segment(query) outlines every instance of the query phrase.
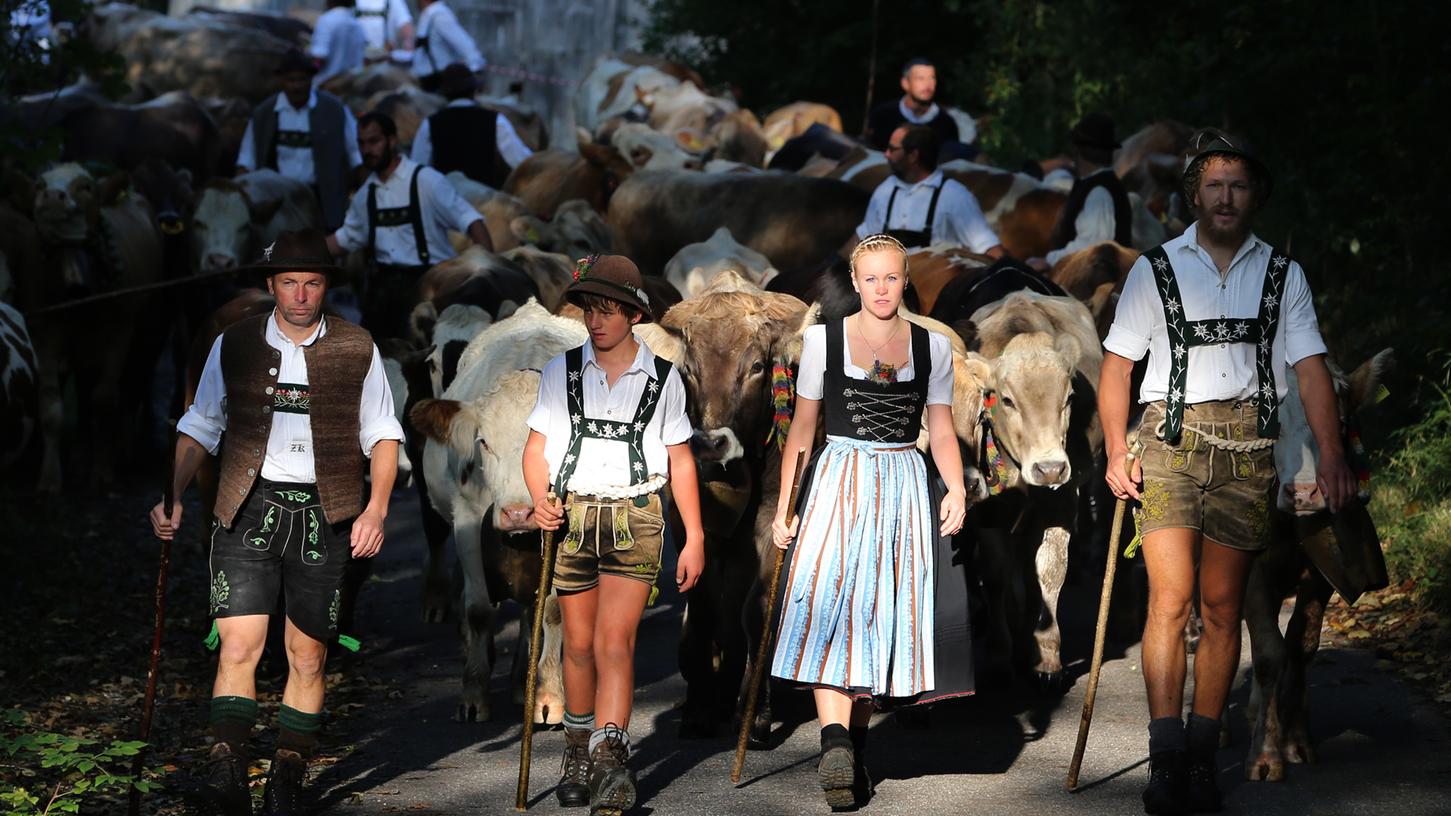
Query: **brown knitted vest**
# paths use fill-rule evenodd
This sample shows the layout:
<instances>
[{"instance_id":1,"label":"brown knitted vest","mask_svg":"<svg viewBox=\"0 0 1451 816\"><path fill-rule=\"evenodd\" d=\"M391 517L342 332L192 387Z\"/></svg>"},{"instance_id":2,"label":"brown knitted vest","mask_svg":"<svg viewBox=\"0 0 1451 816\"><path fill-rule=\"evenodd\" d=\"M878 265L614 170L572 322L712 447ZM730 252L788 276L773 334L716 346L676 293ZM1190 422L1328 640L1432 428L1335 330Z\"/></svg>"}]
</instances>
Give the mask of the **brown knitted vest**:
<instances>
[{"instance_id":1,"label":"brown knitted vest","mask_svg":"<svg viewBox=\"0 0 1451 816\"><path fill-rule=\"evenodd\" d=\"M310 398L309 419L313 441L313 453L323 513L329 523L337 523L359 515L364 505L367 461L359 443L360 427L359 409L364 380L371 364L373 345L369 332L336 317L328 317L326 333L304 349ZM221 524L229 529L261 471L271 427L280 353L265 341L266 321L274 319L272 313L241 321L224 331L220 360L227 396L227 428L221 447L221 471L215 513Z\"/></svg>"}]
</instances>

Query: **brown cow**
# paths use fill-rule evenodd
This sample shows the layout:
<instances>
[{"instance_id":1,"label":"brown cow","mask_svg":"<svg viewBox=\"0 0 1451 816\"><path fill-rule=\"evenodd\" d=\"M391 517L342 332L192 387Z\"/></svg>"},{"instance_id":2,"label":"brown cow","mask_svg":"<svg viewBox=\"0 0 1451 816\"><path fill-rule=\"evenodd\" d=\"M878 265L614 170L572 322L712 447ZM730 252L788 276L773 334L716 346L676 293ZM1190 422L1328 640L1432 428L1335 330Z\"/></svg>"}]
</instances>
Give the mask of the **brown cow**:
<instances>
[{"instance_id":1,"label":"brown cow","mask_svg":"<svg viewBox=\"0 0 1451 816\"><path fill-rule=\"evenodd\" d=\"M124 172L98 182L78 164L67 163L48 170L33 184L20 176L11 182L11 191L18 199L29 193L33 198L12 202L31 213L47 263L28 272L39 272L39 278L15 282L25 313L75 298L156 282L162 273L162 244L153 214L140 196L127 195L130 181ZM38 360L42 432L44 450L38 489L54 493L62 487L60 446L63 421L63 388L68 377L74 377L81 414L79 428L88 443L75 446L91 453L91 480L104 483L113 478L118 441L134 438L136 431L121 411L124 374L133 348L136 327L154 306L155 296L142 294L67 310L63 313L32 318L30 328Z\"/></svg>"},{"instance_id":2,"label":"brown cow","mask_svg":"<svg viewBox=\"0 0 1451 816\"><path fill-rule=\"evenodd\" d=\"M1064 256L1055 264L1047 277L1073 297L1086 301L1090 300L1103 284L1112 284L1112 291L1121 292L1129 271L1141 254L1136 250L1122 247L1110 240Z\"/></svg>"},{"instance_id":3,"label":"brown cow","mask_svg":"<svg viewBox=\"0 0 1451 816\"><path fill-rule=\"evenodd\" d=\"M685 171L648 171L634 174L616 192L607 217L615 238L616 251L633 259L645 274L662 274L667 262L687 244L705 241L722 225L728 228L737 241L766 256L783 274L815 268L834 254L859 224L866 208L868 195L841 182L776 172L740 174L707 174Z\"/></svg>"},{"instance_id":4,"label":"brown cow","mask_svg":"<svg viewBox=\"0 0 1451 816\"><path fill-rule=\"evenodd\" d=\"M552 217L564 202L574 199L583 199L599 213L604 214L615 191L634 171L633 165L612 146L580 143L578 153L555 149L543 150L532 155L513 170L504 185L504 192L517 196L529 210L543 217Z\"/></svg>"},{"instance_id":5,"label":"brown cow","mask_svg":"<svg viewBox=\"0 0 1451 816\"><path fill-rule=\"evenodd\" d=\"M1365 505L1355 499L1332 516L1316 483L1318 454L1292 370L1288 368L1289 392L1281 407L1281 433L1275 445L1276 470L1279 477L1279 502L1268 509L1272 543L1253 563L1244 599L1244 616L1250 635L1253 670L1250 705L1245 709L1252 728L1244 772L1250 780L1281 781L1285 776L1285 764L1316 761L1309 731L1309 699L1306 672L1318 649L1325 608L1333 592L1339 591L1348 603L1354 603L1362 592L1386 587L1385 566L1376 529ZM1346 378L1333 368L1342 417L1347 419L1372 404L1380 381L1393 364L1392 350L1385 349ZM1283 633L1278 622L1283 599L1295 596L1294 608Z\"/></svg>"}]
</instances>

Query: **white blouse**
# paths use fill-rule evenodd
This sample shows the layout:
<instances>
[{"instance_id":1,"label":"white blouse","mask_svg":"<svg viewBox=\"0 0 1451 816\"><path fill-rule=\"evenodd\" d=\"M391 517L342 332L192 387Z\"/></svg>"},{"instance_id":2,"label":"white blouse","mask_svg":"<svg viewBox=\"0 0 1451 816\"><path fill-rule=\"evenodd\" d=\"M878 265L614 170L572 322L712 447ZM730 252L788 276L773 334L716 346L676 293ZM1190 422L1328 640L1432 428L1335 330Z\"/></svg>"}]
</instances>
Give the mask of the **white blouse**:
<instances>
[{"instance_id":1,"label":"white blouse","mask_svg":"<svg viewBox=\"0 0 1451 816\"><path fill-rule=\"evenodd\" d=\"M805 332L796 385L797 394L808 399L819 400L823 398L826 360L826 324L809 326ZM953 371L950 341L945 336L929 330L930 369L927 393L927 404L951 405L953 394ZM850 378L867 381L869 372L852 363L847 338L847 322L843 320L843 371ZM898 381L912 381L916 376L915 360L911 358L911 345L909 341L908 363L897 371Z\"/></svg>"}]
</instances>

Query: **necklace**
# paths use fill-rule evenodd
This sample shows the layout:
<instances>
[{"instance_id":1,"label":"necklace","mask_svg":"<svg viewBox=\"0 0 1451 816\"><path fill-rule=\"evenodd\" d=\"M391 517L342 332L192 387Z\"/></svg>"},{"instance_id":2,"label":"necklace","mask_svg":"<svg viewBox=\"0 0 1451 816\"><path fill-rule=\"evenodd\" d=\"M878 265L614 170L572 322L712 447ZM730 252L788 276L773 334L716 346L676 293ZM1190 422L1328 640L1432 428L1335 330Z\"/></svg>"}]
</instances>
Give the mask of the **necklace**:
<instances>
[{"instance_id":1,"label":"necklace","mask_svg":"<svg viewBox=\"0 0 1451 816\"><path fill-rule=\"evenodd\" d=\"M870 381L884 384L897 382L898 366L888 363L883 363L878 356L878 350L885 347L893 340L903 321L899 318L895 323L891 332L880 346L873 346L861 328L860 323L861 319L859 314L856 325L860 337L868 347L873 357L873 364L867 375Z\"/></svg>"}]
</instances>

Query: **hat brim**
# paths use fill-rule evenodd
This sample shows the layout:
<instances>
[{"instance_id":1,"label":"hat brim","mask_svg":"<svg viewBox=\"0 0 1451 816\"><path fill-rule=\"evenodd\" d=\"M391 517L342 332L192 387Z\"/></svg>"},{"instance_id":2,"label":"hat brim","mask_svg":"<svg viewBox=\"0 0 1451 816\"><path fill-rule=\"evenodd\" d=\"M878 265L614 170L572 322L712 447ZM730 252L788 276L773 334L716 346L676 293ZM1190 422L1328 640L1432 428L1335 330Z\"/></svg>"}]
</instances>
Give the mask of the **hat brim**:
<instances>
[{"instance_id":1,"label":"hat brim","mask_svg":"<svg viewBox=\"0 0 1451 816\"><path fill-rule=\"evenodd\" d=\"M641 323L653 322L654 318L652 309L625 286L597 278L592 279L587 277L576 281L567 288L564 295L568 301L577 305L576 296L583 294L592 294L629 305L641 313Z\"/></svg>"}]
</instances>

